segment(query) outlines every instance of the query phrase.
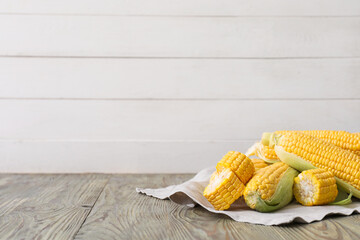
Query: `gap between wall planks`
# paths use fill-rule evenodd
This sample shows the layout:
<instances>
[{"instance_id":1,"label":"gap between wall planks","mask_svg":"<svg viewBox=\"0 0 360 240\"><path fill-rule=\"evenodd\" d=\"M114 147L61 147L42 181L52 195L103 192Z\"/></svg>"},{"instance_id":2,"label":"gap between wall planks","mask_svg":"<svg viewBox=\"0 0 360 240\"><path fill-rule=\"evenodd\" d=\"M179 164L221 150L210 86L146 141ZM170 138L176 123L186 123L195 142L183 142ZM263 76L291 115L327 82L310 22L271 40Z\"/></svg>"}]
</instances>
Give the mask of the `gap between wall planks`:
<instances>
[{"instance_id":1,"label":"gap between wall planks","mask_svg":"<svg viewBox=\"0 0 360 240\"><path fill-rule=\"evenodd\" d=\"M360 105L360 100L300 100L268 100L264 101L246 100L223 100L205 101L183 100L176 101L168 100L147 101L149 100L105 101L51 100L0 100L0 125L1 139L77 139L94 140L98 139L113 140L136 139L144 140L148 139L161 140L244 140L260 138L262 132L283 129L335 129L357 132L360 113L356 107Z\"/></svg>"},{"instance_id":2,"label":"gap between wall planks","mask_svg":"<svg viewBox=\"0 0 360 240\"><path fill-rule=\"evenodd\" d=\"M348 18L239 18L218 18L208 17L204 18L182 17L119 17L107 16L103 17L89 16L48 16L0 15L0 32L5 33L1 35L0 56L80 56L97 57L101 56L114 57L193 57L264 58L349 57L360 57L360 17Z\"/></svg>"},{"instance_id":3,"label":"gap between wall planks","mask_svg":"<svg viewBox=\"0 0 360 240\"><path fill-rule=\"evenodd\" d=\"M358 79L360 75L360 59L215 59L128 59L74 58L6 58L0 58L0 77L0 98L20 99L24 98L49 99L107 99L111 100L134 99L244 99L304 99L308 98L317 99L344 99L359 98L360 86Z\"/></svg>"},{"instance_id":4,"label":"gap between wall planks","mask_svg":"<svg viewBox=\"0 0 360 240\"><path fill-rule=\"evenodd\" d=\"M354 16L358 16L360 12L360 3L356 0L349 0L345 1L339 0L307 0L299 1L277 0L258 0L254 1L240 0L228 0L224 2L220 2L216 0L199 0L195 1L189 0L154 0L150 1L144 0L131 1L123 0L103 0L100 5L97 0L80 0L74 1L68 0L64 0L60 2L51 2L44 0L20 1L22 0L2 0L0 3L0 13L17 14L55 14L112 15L167 15L176 16L180 15L199 16L209 15L216 16Z\"/></svg>"},{"instance_id":5,"label":"gap between wall planks","mask_svg":"<svg viewBox=\"0 0 360 240\"><path fill-rule=\"evenodd\" d=\"M2 161L1 172L18 172L29 173L33 172L60 173L98 172L107 173L195 173L205 168L213 166L229 151L235 150L245 152L248 147L255 142L254 140L242 141L148 141L141 140L133 141L86 141L82 140L76 141L67 140L61 141L31 141L27 140L13 141L0 141Z\"/></svg>"}]
</instances>

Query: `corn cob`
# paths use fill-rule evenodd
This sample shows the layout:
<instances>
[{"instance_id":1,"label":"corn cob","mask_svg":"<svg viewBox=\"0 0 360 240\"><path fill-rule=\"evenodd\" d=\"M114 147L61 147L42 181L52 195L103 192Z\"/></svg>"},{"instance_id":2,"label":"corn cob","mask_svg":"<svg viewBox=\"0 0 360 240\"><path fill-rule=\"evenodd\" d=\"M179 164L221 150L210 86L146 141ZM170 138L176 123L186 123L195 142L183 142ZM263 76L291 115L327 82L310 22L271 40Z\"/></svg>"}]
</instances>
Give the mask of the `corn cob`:
<instances>
[{"instance_id":1,"label":"corn cob","mask_svg":"<svg viewBox=\"0 0 360 240\"><path fill-rule=\"evenodd\" d=\"M255 170L255 175L257 171L268 166L268 165L264 160L260 159L249 159L253 162Z\"/></svg>"},{"instance_id":2,"label":"corn cob","mask_svg":"<svg viewBox=\"0 0 360 240\"><path fill-rule=\"evenodd\" d=\"M352 192L355 197L360 198L360 157L349 151L343 149L330 143L300 132L291 131L281 135L275 134L274 139L275 145L275 150L280 160L288 164L297 170L302 171L314 168L321 168L331 172L335 175L338 185L347 192Z\"/></svg>"},{"instance_id":3,"label":"corn cob","mask_svg":"<svg viewBox=\"0 0 360 240\"><path fill-rule=\"evenodd\" d=\"M217 171L221 171L225 168L228 168L233 171L243 184L246 184L253 175L255 170L252 161L245 155L239 152L234 151L230 151L219 161L216 167Z\"/></svg>"},{"instance_id":4,"label":"corn cob","mask_svg":"<svg viewBox=\"0 0 360 240\"><path fill-rule=\"evenodd\" d=\"M247 205L251 208L261 212L270 212L281 208L285 206L292 201L293 193L292 191L294 178L298 173L297 171L286 164L282 162L278 162L261 169L255 175L248 183L245 188L244 193L244 198Z\"/></svg>"},{"instance_id":5,"label":"corn cob","mask_svg":"<svg viewBox=\"0 0 360 240\"><path fill-rule=\"evenodd\" d=\"M335 176L330 172L323 169L317 168L319 169L312 169L304 171L297 176L294 180L294 187L293 189L296 200L303 205L308 206L318 205L322 205L327 204L333 202L336 198L338 193Z\"/></svg>"},{"instance_id":6,"label":"corn cob","mask_svg":"<svg viewBox=\"0 0 360 240\"><path fill-rule=\"evenodd\" d=\"M354 151L360 151L360 135L355 133L350 133L345 131L325 130L305 130L301 131L298 131L312 136L323 140L331 143L337 146L347 150ZM271 145L269 139L270 137L271 139L271 133L264 133L262 139L262 143L265 143L265 145L270 145L271 148ZM288 131L284 130L286 131L276 131L275 134L285 134L288 132L294 132L292 131Z\"/></svg>"},{"instance_id":7,"label":"corn cob","mask_svg":"<svg viewBox=\"0 0 360 240\"><path fill-rule=\"evenodd\" d=\"M360 133L350 133L343 131L318 130L306 130L304 131L298 131L321 139L329 142L344 149L348 150L354 153L359 156L360 156L360 150L350 150L356 148L357 148L359 144L354 145L354 143L360 140ZM284 134L288 132L293 132L289 130L285 130L283 131L277 131L273 133L269 132L265 132L262 136L261 143L266 146L269 146L271 149L274 148L273 142L269 140L272 138L273 134ZM342 134L345 136L340 136Z\"/></svg>"},{"instance_id":8,"label":"corn cob","mask_svg":"<svg viewBox=\"0 0 360 240\"><path fill-rule=\"evenodd\" d=\"M246 155L249 156L255 155L261 159L269 163L271 163L278 162L279 160L274 149L268 146L261 143L262 142L257 142L259 143L256 143L247 150Z\"/></svg>"},{"instance_id":9,"label":"corn cob","mask_svg":"<svg viewBox=\"0 0 360 240\"><path fill-rule=\"evenodd\" d=\"M203 194L207 199L213 206L215 210L225 210L229 208L232 203L242 195L244 190L245 186L239 179L234 172L229 169L224 169L220 172L216 172L212 174L211 180L208 186L204 190Z\"/></svg>"}]
</instances>

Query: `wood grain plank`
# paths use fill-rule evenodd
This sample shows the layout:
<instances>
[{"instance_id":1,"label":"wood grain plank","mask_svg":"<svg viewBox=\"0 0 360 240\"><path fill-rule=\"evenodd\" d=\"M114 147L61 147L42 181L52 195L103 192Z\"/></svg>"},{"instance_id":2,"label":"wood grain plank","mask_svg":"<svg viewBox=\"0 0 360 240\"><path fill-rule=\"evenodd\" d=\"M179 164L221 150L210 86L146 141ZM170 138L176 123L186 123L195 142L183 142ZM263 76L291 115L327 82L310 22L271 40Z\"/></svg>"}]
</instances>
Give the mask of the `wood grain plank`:
<instances>
[{"instance_id":1,"label":"wood grain plank","mask_svg":"<svg viewBox=\"0 0 360 240\"><path fill-rule=\"evenodd\" d=\"M135 192L135 187L162 187L172 184L176 184L190 178L190 175L119 175L111 178L89 216L80 230L74 239L225 239L223 238L232 239L283 239L272 227L254 225L243 223L237 223L224 216L220 216L210 213L199 207L192 209L177 205L167 200L159 200L139 194Z\"/></svg>"},{"instance_id":2,"label":"wood grain plank","mask_svg":"<svg viewBox=\"0 0 360 240\"><path fill-rule=\"evenodd\" d=\"M9 15L0 15L0 55L5 56L71 56L94 57L185 57L236 58L260 58L355 57L360 57L360 17L312 18L237 18L221 17L217 18L207 17L129 17L107 16L65 16Z\"/></svg>"},{"instance_id":3,"label":"wood grain plank","mask_svg":"<svg viewBox=\"0 0 360 240\"><path fill-rule=\"evenodd\" d=\"M107 181L107 177L103 175L63 175L1 175L0 186L0 235L2 239L70 239L74 236L86 218Z\"/></svg>"},{"instance_id":4,"label":"wood grain plank","mask_svg":"<svg viewBox=\"0 0 360 240\"><path fill-rule=\"evenodd\" d=\"M227 101L223 100L205 101L194 101L186 100L174 101L170 100L162 101L132 100L120 101L34 100L0 100L0 130L2 139L73 140L168 140L172 141L181 140L209 141L214 140L254 140L259 138L263 132L281 129L339 129L354 132L359 131L357 122L360 117L360 111L356 111L360 105L360 100L273 100L259 101L250 99L242 101Z\"/></svg>"},{"instance_id":5,"label":"wood grain plank","mask_svg":"<svg viewBox=\"0 0 360 240\"><path fill-rule=\"evenodd\" d=\"M32 209L29 211L17 211L7 215L0 217L0 236L4 239L72 239L89 213L90 209L86 208L73 207L61 209L48 207L49 208L43 208L43 211L39 213L36 209Z\"/></svg>"},{"instance_id":6,"label":"wood grain plank","mask_svg":"<svg viewBox=\"0 0 360 240\"><path fill-rule=\"evenodd\" d=\"M300 2L296 1L280 0L258 0L254 1L238 0L228 0L225 2L221 2L214 0L197 0L196 2L189 0L175 0L171 1L163 0L154 0L150 1L144 0L131 1L121 0L103 0L100 5L99 2L94 0L80 0L74 1L68 0L64 0L60 2L51 2L44 0L20 1L22 0L1 0L0 5L1 13L23 13L32 14L36 13L49 14L99 14L138 15L228 15L251 16L262 16L266 15L273 16L287 16L291 15L304 16L312 16L316 15L325 16L348 16L359 15L360 9L360 5L358 1L354 0L340 1L342 0L304 0Z\"/></svg>"},{"instance_id":7,"label":"wood grain plank","mask_svg":"<svg viewBox=\"0 0 360 240\"><path fill-rule=\"evenodd\" d=\"M225 216L210 213L200 207L189 208L175 204L168 200L159 200L135 192L135 187L163 187L173 184L178 184L192 177L192 174L155 174L96 175L92 174L82 175L71 175L67 174L53 175L21 175L1 174L0 179L0 200L2 204L4 199L23 199L25 204L18 204L12 211L0 205L0 238L5 239L71 239L75 236L75 239L225 239L302 239L358 239L360 235L358 228L360 223L360 214L346 217L333 216L322 221L309 224L288 224L280 226L262 226L236 222ZM95 203L95 199L90 201L83 197L84 189L93 188L96 180L102 186L110 179L104 189ZM82 207L84 202L93 205ZM88 194L94 194L93 190ZM69 196L74 196L70 200Z\"/></svg>"},{"instance_id":8,"label":"wood grain plank","mask_svg":"<svg viewBox=\"0 0 360 240\"><path fill-rule=\"evenodd\" d=\"M62 141L58 142L40 141L0 141L2 165L0 167L0 172L40 172L47 173L51 172L55 173L64 172L75 173L92 172L115 173L173 173L196 172L207 167L215 165L225 153L231 150L237 150L243 152L253 144L253 141L232 141L218 142L214 141L194 142L182 142L152 141L148 142L144 141L127 142L105 141ZM86 205L87 200L81 203ZM48 156L53 156L50 160Z\"/></svg>"},{"instance_id":9,"label":"wood grain plank","mask_svg":"<svg viewBox=\"0 0 360 240\"><path fill-rule=\"evenodd\" d=\"M107 181L107 177L101 174L83 175L59 174L61 175L42 175L35 174L31 175L9 175L4 177L2 176L0 188L1 193L0 197L1 201L8 199L27 199L26 203L22 204L23 207L27 204L33 204L33 201L44 204L63 204L79 206L88 205L93 205L96 199L93 198L93 195L98 196Z\"/></svg>"},{"instance_id":10,"label":"wood grain plank","mask_svg":"<svg viewBox=\"0 0 360 240\"><path fill-rule=\"evenodd\" d=\"M210 213L200 207L190 208L177 205L168 200L160 200L136 193L134 187L163 187L173 184L177 184L189 179L191 175L178 174L174 175L165 174L157 175L115 175L111 178L89 216L74 239L82 239L285 239L317 239L357 239L360 235L358 228L360 215L345 217L333 216L322 221L309 224L289 224L278 226L266 226L235 222L227 217Z\"/></svg>"},{"instance_id":11,"label":"wood grain plank","mask_svg":"<svg viewBox=\"0 0 360 240\"><path fill-rule=\"evenodd\" d=\"M0 58L0 98L37 98L106 99L266 99L272 98L281 99L299 99L310 98L314 99L329 98L359 98L360 86L358 79L360 75L360 59L273 59L269 60L255 59L118 59L64 58Z\"/></svg>"},{"instance_id":12,"label":"wood grain plank","mask_svg":"<svg viewBox=\"0 0 360 240\"><path fill-rule=\"evenodd\" d=\"M353 239L357 239L360 237L360 233L358 229L359 223L359 214L354 216L349 216L343 217L337 216L333 216L321 221L308 224L289 224L281 227L277 227L276 230L280 235L287 236L287 239L317 239L326 240L345 239L349 240Z\"/></svg>"}]
</instances>

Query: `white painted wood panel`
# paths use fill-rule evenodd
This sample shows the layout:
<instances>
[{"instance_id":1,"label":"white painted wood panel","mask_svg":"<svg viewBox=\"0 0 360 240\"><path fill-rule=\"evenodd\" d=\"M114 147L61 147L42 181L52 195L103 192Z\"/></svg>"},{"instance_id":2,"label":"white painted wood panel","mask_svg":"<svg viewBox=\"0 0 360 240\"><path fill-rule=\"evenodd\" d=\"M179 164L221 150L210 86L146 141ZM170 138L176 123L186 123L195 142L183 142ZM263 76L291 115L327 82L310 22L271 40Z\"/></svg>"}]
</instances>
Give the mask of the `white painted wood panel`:
<instances>
[{"instance_id":1,"label":"white painted wood panel","mask_svg":"<svg viewBox=\"0 0 360 240\"><path fill-rule=\"evenodd\" d=\"M360 17L344 18L270 18L194 17L126 17L104 16L42 16L0 15L0 55L23 56L94 56L117 57L207 57L272 58L301 57L360 57Z\"/></svg>"},{"instance_id":2,"label":"white painted wood panel","mask_svg":"<svg viewBox=\"0 0 360 240\"><path fill-rule=\"evenodd\" d=\"M246 140L259 138L262 132L284 129L338 129L352 131L359 131L360 107L360 100L266 100L234 101L230 100L198 101L176 101L148 101L144 100L132 101L124 101L40 100L1 100L0 105L0 126L1 138L10 139L50 139L121 140L137 139L166 140Z\"/></svg>"},{"instance_id":3,"label":"white painted wood panel","mask_svg":"<svg viewBox=\"0 0 360 240\"><path fill-rule=\"evenodd\" d=\"M118 142L105 141L84 142L80 141L76 142L20 141L0 141L0 155L1 161L0 172L65 172L71 173L78 172L134 173L194 173L204 168L215 166L218 161L229 151L236 150L244 152L252 143L251 141L225 142Z\"/></svg>"},{"instance_id":4,"label":"white painted wood panel","mask_svg":"<svg viewBox=\"0 0 360 240\"><path fill-rule=\"evenodd\" d=\"M112 99L116 98L125 99L160 99L228 99L309 98L319 99L324 98L360 98L360 59L282 59L278 60L244 59L108 59L68 58L0 58L0 98L91 98Z\"/></svg>"},{"instance_id":5,"label":"white painted wood panel","mask_svg":"<svg viewBox=\"0 0 360 240\"><path fill-rule=\"evenodd\" d=\"M51 13L56 14L94 14L139 15L229 15L252 16L262 16L266 15L275 16L287 16L291 15L300 16L348 16L359 15L360 11L360 4L358 0L305 0L301 1L289 0L228 0L224 1L212 0L150 0L102 0L101 2L94 0L67 0L59 1L37 0L26 1L22 0L2 0L0 3L0 9L1 13L33 13L47 14Z\"/></svg>"},{"instance_id":6,"label":"white painted wood panel","mask_svg":"<svg viewBox=\"0 0 360 240\"><path fill-rule=\"evenodd\" d=\"M252 1L178 0L103 0L48 1L42 0L2 0L0 4L0 143L1 172L148 172L195 172L207 166L213 166L229 150L245 151L263 132L281 129L339 129L358 132L360 115L360 0L318 0L256 0Z\"/></svg>"}]
</instances>

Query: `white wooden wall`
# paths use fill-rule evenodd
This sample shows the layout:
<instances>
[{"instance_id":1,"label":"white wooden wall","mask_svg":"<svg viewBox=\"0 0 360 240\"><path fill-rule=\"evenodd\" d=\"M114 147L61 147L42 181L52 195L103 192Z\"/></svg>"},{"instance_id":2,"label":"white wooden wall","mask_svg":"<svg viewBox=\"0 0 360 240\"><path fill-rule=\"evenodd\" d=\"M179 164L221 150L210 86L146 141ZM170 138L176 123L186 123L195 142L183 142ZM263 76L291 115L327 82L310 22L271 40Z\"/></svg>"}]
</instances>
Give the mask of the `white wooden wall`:
<instances>
[{"instance_id":1,"label":"white wooden wall","mask_svg":"<svg viewBox=\"0 0 360 240\"><path fill-rule=\"evenodd\" d=\"M37 0L0 0L0 172L194 172L214 164L229 150L245 151L265 131L280 129L341 129L360 132L360 0L253 0L102 0L67 0L59 1Z\"/></svg>"}]
</instances>

